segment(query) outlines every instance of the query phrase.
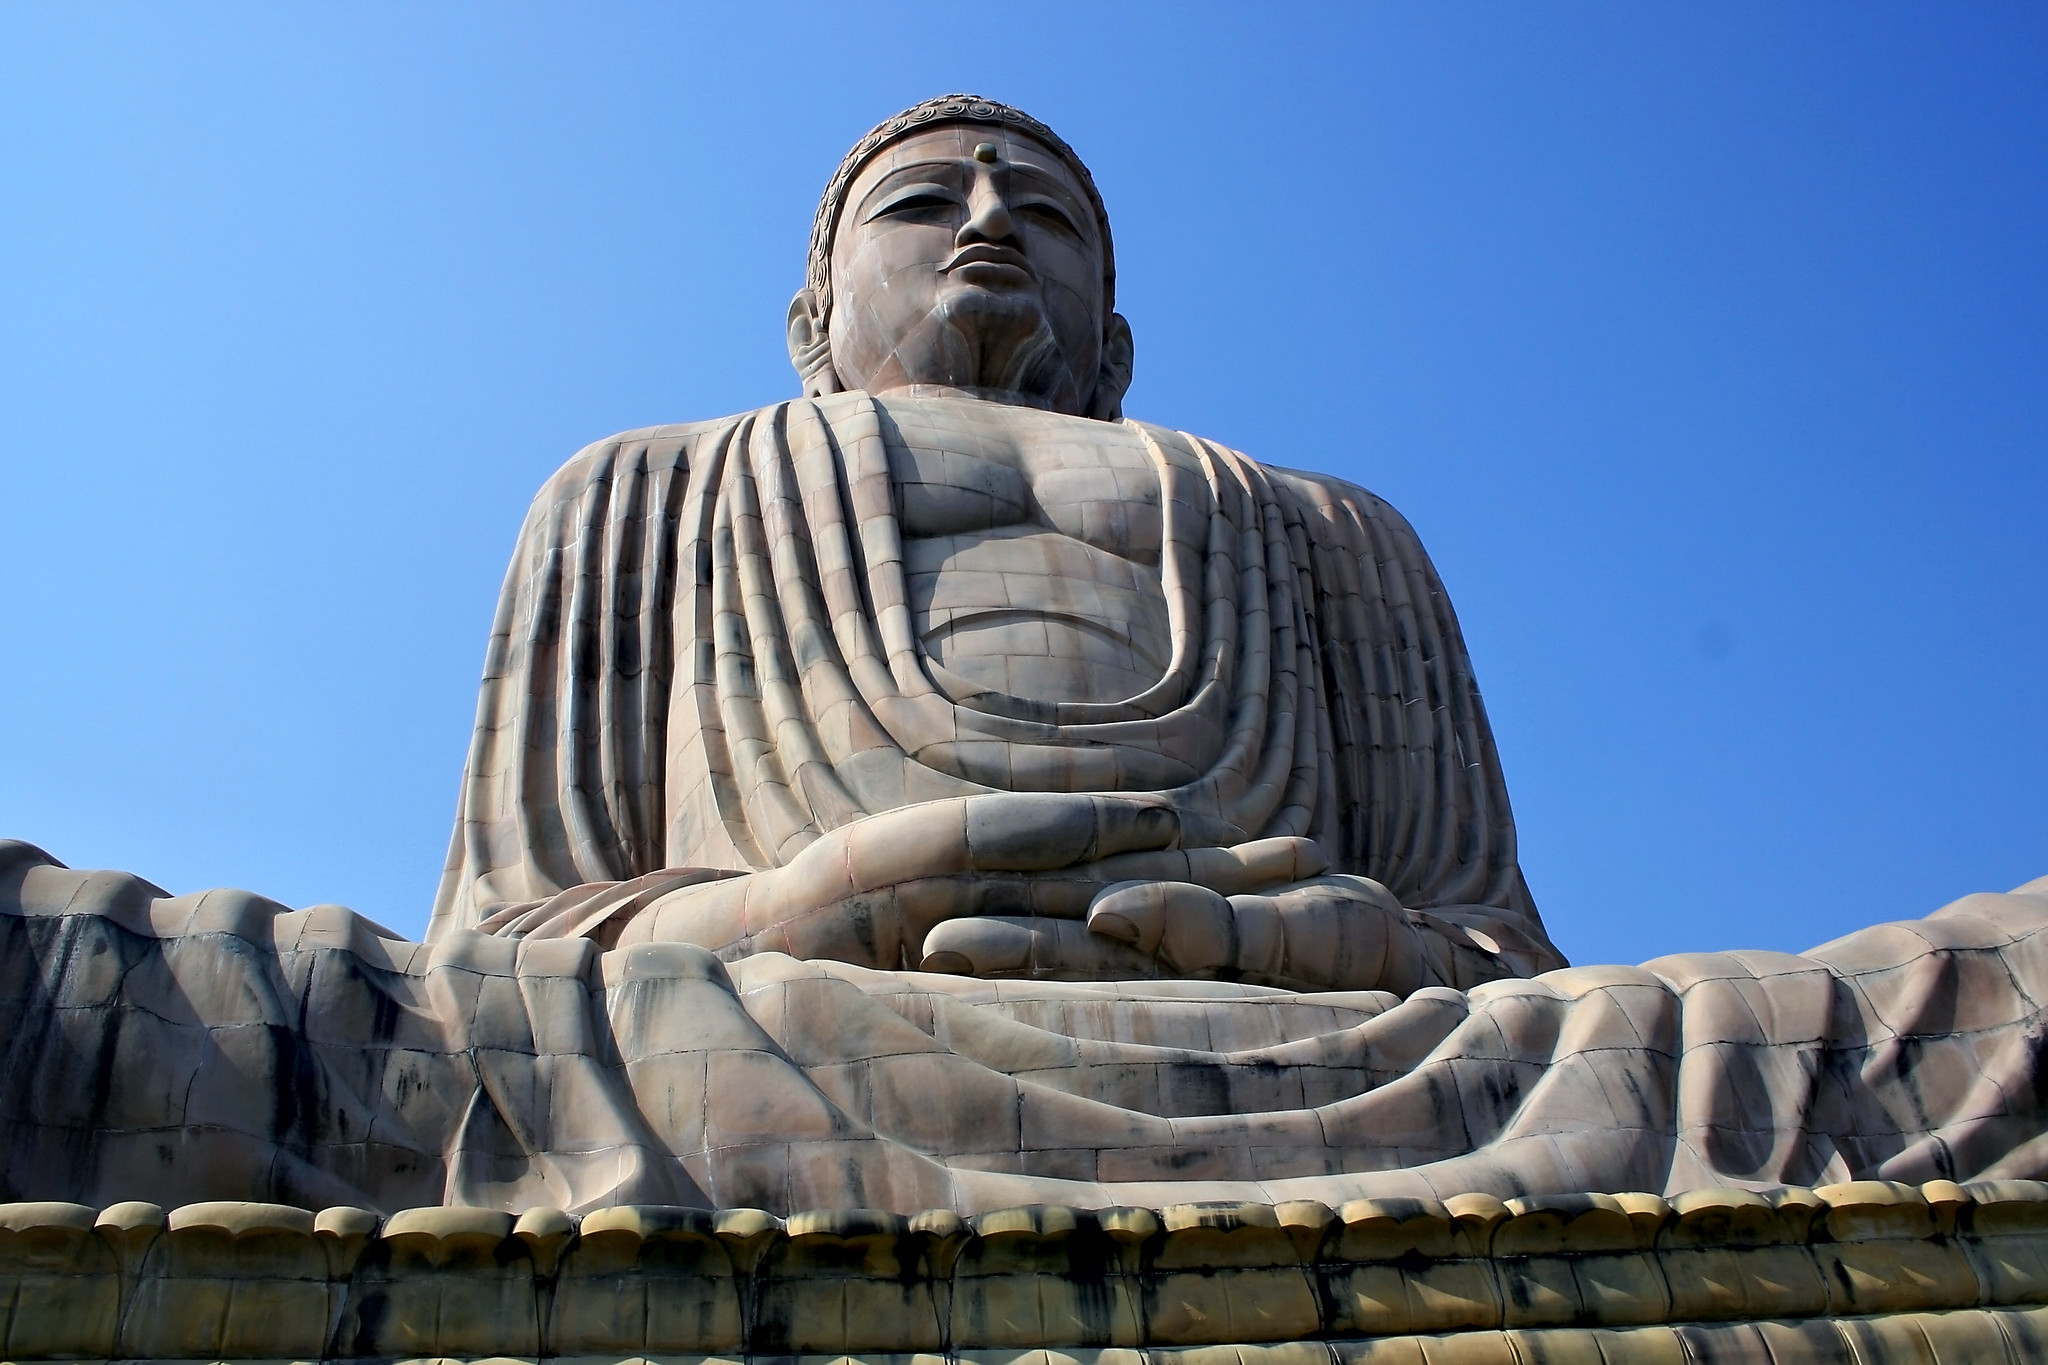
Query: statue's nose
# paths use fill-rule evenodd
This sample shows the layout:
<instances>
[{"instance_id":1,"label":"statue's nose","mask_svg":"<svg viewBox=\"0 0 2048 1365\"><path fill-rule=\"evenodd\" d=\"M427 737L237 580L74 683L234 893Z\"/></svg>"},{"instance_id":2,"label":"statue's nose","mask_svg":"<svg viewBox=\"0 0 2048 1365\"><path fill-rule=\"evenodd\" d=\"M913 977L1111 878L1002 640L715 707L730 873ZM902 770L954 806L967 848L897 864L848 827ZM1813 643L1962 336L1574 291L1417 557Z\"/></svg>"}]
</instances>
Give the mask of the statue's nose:
<instances>
[{"instance_id":1,"label":"statue's nose","mask_svg":"<svg viewBox=\"0 0 2048 1365\"><path fill-rule=\"evenodd\" d=\"M1014 221L1008 209L1004 196L986 179L975 187L970 198L968 217L956 233L956 246L983 243L1020 247Z\"/></svg>"}]
</instances>

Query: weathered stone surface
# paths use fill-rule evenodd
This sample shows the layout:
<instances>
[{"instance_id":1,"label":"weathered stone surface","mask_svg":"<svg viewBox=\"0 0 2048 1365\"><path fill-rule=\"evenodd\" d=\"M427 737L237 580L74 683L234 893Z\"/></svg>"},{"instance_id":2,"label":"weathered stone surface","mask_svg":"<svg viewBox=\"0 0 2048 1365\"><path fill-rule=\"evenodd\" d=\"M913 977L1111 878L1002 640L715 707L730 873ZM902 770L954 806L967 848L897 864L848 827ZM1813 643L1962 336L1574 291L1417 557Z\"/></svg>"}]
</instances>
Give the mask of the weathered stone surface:
<instances>
[{"instance_id":1,"label":"weathered stone surface","mask_svg":"<svg viewBox=\"0 0 2048 1365\"><path fill-rule=\"evenodd\" d=\"M285 1206L215 1201L173 1209L131 1278L120 1330L120 1354L139 1358L208 1356L225 1352L267 1358L315 1357L326 1349L329 1328L347 1291L311 1212Z\"/></svg>"},{"instance_id":2,"label":"weathered stone surface","mask_svg":"<svg viewBox=\"0 0 2048 1365\"><path fill-rule=\"evenodd\" d=\"M117 1333L124 1296L121 1250L97 1233L95 1211L83 1206L48 1202L0 1206L0 1279L8 1285L9 1316L0 1346L9 1358L21 1359L71 1354L106 1358L117 1354Z\"/></svg>"},{"instance_id":3,"label":"weathered stone surface","mask_svg":"<svg viewBox=\"0 0 2048 1365\"><path fill-rule=\"evenodd\" d=\"M665 1355L680 1352L738 1352L745 1346L744 1321L752 1267L743 1254L738 1260L718 1231L716 1217L706 1210L625 1206L586 1215L556 1283L551 1323L582 1352Z\"/></svg>"},{"instance_id":4,"label":"weathered stone surface","mask_svg":"<svg viewBox=\"0 0 2048 1365\"><path fill-rule=\"evenodd\" d=\"M512 1358L526 1360L954 1360L1032 1365L1198 1365L1209 1360L1322 1361L1509 1359L1928 1360L2040 1359L2048 1281L2012 1271L2048 1259L2048 1186L1863 1183L1758 1198L1739 1191L1688 1197L1676 1216L1654 1195L1519 1199L1498 1211L1424 1201L1359 1201L1338 1212L1306 1201L1090 1211L1046 1205L992 1211L968 1222L949 1212L811 1211L784 1220L759 1212L617 1207L574 1219L556 1210L409 1209L365 1230L358 1209L314 1215L279 1206L215 1203L174 1209L128 1260L96 1230L149 1219L58 1204L0 1205L0 1334L10 1359Z\"/></svg>"}]
</instances>

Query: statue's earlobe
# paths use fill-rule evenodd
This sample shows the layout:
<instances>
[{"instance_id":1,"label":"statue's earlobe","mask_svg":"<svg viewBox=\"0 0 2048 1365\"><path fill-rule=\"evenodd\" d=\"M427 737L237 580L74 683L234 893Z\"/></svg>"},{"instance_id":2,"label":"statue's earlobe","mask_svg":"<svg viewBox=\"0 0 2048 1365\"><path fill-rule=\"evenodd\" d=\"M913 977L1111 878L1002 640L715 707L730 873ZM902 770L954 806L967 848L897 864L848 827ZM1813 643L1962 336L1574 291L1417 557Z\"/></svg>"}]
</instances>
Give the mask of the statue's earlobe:
<instances>
[{"instance_id":1,"label":"statue's earlobe","mask_svg":"<svg viewBox=\"0 0 2048 1365\"><path fill-rule=\"evenodd\" d=\"M815 293L808 287L799 291L792 300L787 317L787 342L790 359L800 378L805 397L817 397L842 391L843 387L831 363L829 336L821 318Z\"/></svg>"},{"instance_id":2,"label":"statue's earlobe","mask_svg":"<svg viewBox=\"0 0 2048 1365\"><path fill-rule=\"evenodd\" d=\"M1090 403L1088 415L1099 420L1117 421L1122 419L1122 399L1132 379L1134 356L1134 342L1130 326L1122 315L1113 313L1105 327L1101 364L1095 391Z\"/></svg>"}]
</instances>

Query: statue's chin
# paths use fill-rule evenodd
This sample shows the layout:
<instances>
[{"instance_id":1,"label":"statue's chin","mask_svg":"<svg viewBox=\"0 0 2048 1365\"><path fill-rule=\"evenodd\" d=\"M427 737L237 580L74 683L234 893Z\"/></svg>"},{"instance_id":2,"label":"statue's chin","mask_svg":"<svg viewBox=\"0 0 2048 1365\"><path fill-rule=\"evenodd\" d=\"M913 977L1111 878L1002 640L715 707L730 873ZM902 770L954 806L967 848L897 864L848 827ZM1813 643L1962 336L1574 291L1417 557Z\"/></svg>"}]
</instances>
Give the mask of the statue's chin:
<instances>
[{"instance_id":1,"label":"statue's chin","mask_svg":"<svg viewBox=\"0 0 2048 1365\"><path fill-rule=\"evenodd\" d=\"M962 396L1073 414L1081 414L1087 398L1035 294L968 286L952 290L892 348L885 370L860 387L879 393L924 396Z\"/></svg>"}]
</instances>

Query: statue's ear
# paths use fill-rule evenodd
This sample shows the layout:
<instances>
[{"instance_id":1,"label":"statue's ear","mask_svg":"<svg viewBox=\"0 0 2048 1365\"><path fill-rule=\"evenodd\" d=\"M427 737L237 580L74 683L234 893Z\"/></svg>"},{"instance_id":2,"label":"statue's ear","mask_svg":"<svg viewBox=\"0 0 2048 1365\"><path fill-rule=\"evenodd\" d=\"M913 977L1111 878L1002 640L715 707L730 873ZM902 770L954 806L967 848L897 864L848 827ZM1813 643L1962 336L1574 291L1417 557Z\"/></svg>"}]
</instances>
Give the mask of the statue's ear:
<instances>
[{"instance_id":1,"label":"statue's ear","mask_svg":"<svg viewBox=\"0 0 2048 1365\"><path fill-rule=\"evenodd\" d=\"M1099 420L1117 421L1122 419L1122 399L1132 379L1134 355L1134 343L1130 326L1122 315L1113 313L1105 327L1100 371L1088 415Z\"/></svg>"},{"instance_id":2,"label":"statue's ear","mask_svg":"<svg viewBox=\"0 0 2048 1365\"><path fill-rule=\"evenodd\" d=\"M818 302L814 291L808 287L799 291L792 300L787 317L787 342L790 359L800 378L805 397L815 397L840 392L843 387L831 363L829 337L819 313Z\"/></svg>"}]
</instances>

